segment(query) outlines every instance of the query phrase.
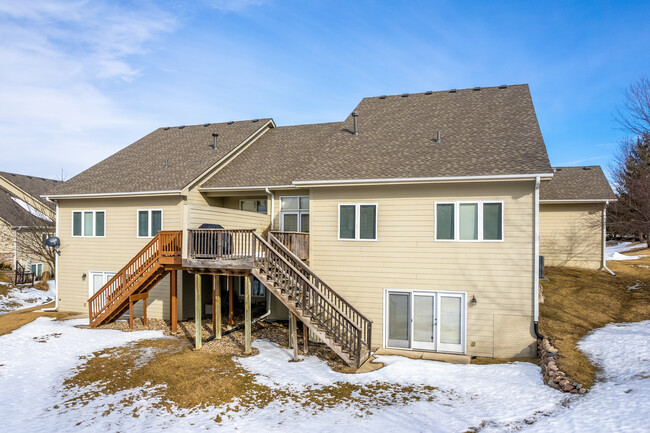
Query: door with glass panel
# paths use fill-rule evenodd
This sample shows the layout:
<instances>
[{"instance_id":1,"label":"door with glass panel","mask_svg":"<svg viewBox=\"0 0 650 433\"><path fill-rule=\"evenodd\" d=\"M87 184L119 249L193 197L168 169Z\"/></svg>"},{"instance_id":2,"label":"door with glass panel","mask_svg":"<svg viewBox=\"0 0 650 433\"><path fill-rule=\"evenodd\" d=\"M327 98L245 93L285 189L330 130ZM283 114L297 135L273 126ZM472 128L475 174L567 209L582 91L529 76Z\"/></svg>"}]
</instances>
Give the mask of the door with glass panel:
<instances>
[{"instance_id":1,"label":"door with glass panel","mask_svg":"<svg viewBox=\"0 0 650 433\"><path fill-rule=\"evenodd\" d=\"M90 271L89 291L89 295L91 296L98 292L116 273L112 272Z\"/></svg>"},{"instance_id":2,"label":"door with glass panel","mask_svg":"<svg viewBox=\"0 0 650 433\"><path fill-rule=\"evenodd\" d=\"M465 293L443 292L406 291L389 291L387 295L387 347L408 348L423 350L464 353Z\"/></svg>"}]
</instances>

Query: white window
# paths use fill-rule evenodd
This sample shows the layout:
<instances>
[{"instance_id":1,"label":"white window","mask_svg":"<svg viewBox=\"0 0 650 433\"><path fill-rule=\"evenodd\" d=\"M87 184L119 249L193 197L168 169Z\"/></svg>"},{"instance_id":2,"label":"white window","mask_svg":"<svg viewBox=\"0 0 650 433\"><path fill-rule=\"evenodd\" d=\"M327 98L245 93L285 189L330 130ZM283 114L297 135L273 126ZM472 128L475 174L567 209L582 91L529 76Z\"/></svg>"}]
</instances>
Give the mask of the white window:
<instances>
[{"instance_id":1,"label":"white window","mask_svg":"<svg viewBox=\"0 0 650 433\"><path fill-rule=\"evenodd\" d=\"M31 271L33 275L36 279L40 279L42 275L43 271L43 264L41 263L32 263L31 266Z\"/></svg>"},{"instance_id":2,"label":"white window","mask_svg":"<svg viewBox=\"0 0 650 433\"><path fill-rule=\"evenodd\" d=\"M101 210L86 210L84 211L72 211L72 236L77 237L105 237L105 211Z\"/></svg>"},{"instance_id":3,"label":"white window","mask_svg":"<svg viewBox=\"0 0 650 433\"><path fill-rule=\"evenodd\" d=\"M143 209L137 211L137 237L143 238L154 237L158 232L162 230L162 210L158 209Z\"/></svg>"},{"instance_id":4,"label":"white window","mask_svg":"<svg viewBox=\"0 0 650 433\"><path fill-rule=\"evenodd\" d=\"M105 285L116 273L107 271L89 271L89 297L91 297Z\"/></svg>"},{"instance_id":5,"label":"white window","mask_svg":"<svg viewBox=\"0 0 650 433\"><path fill-rule=\"evenodd\" d=\"M251 297L265 297L265 288L263 284L256 278L254 278L251 287ZM244 278L247 278L242 276L239 285L239 296L245 296L245 282Z\"/></svg>"},{"instance_id":6,"label":"white window","mask_svg":"<svg viewBox=\"0 0 650 433\"><path fill-rule=\"evenodd\" d=\"M245 211L256 212L264 214L268 213L267 212L267 199L244 199L240 201L239 209Z\"/></svg>"},{"instance_id":7,"label":"white window","mask_svg":"<svg viewBox=\"0 0 650 433\"><path fill-rule=\"evenodd\" d=\"M350 204L340 203L338 214L338 240L377 240L377 203L356 203Z\"/></svg>"},{"instance_id":8,"label":"white window","mask_svg":"<svg viewBox=\"0 0 650 433\"><path fill-rule=\"evenodd\" d=\"M465 353L466 315L466 294L462 292L450 292L407 290L385 290L385 347L458 353Z\"/></svg>"},{"instance_id":9,"label":"white window","mask_svg":"<svg viewBox=\"0 0 650 433\"><path fill-rule=\"evenodd\" d=\"M309 196L284 196L280 198L280 227L281 231L296 232L300 232L309 233L309 204L310 200Z\"/></svg>"},{"instance_id":10,"label":"white window","mask_svg":"<svg viewBox=\"0 0 650 433\"><path fill-rule=\"evenodd\" d=\"M500 201L478 201L476 202L435 202L435 240L440 241L504 241L504 203Z\"/></svg>"}]
</instances>

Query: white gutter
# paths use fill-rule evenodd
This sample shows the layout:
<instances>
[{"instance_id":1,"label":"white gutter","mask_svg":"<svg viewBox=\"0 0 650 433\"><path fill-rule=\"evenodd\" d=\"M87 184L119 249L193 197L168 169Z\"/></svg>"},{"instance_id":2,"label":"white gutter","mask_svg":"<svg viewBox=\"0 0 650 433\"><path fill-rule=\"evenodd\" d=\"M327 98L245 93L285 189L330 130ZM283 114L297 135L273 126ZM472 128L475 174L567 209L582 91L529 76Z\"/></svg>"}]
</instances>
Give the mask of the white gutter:
<instances>
[{"instance_id":1,"label":"white gutter","mask_svg":"<svg viewBox=\"0 0 650 433\"><path fill-rule=\"evenodd\" d=\"M216 192L223 191L256 190L268 190L269 188L278 189L295 189L295 185L272 185L268 186L250 186L228 187L200 187L197 189L201 192Z\"/></svg>"},{"instance_id":2,"label":"white gutter","mask_svg":"<svg viewBox=\"0 0 650 433\"><path fill-rule=\"evenodd\" d=\"M606 258L606 225L607 209L607 205L610 203L607 201L603 207L602 220L602 230L603 234L602 247L602 269L610 273L611 275L616 276L616 274L607 267Z\"/></svg>"},{"instance_id":3,"label":"white gutter","mask_svg":"<svg viewBox=\"0 0 650 433\"><path fill-rule=\"evenodd\" d=\"M274 215L275 217L274 208L274 204L275 198L274 193L269 190L269 188L266 188L265 190L267 194L269 194L271 197L271 231L275 229L274 222Z\"/></svg>"},{"instance_id":4,"label":"white gutter","mask_svg":"<svg viewBox=\"0 0 650 433\"><path fill-rule=\"evenodd\" d=\"M45 309L42 311L58 311L59 301L59 254L55 253L55 285L56 289L55 296L55 306L50 309ZM57 237L59 234L59 205L57 201L56 206L56 226L55 231Z\"/></svg>"},{"instance_id":5,"label":"white gutter","mask_svg":"<svg viewBox=\"0 0 650 433\"><path fill-rule=\"evenodd\" d=\"M337 184L382 183L409 182L443 182L466 181L501 180L527 180L536 179L537 182L540 178L552 178L554 173L543 173L541 174L525 174L503 175L466 176L434 177L408 178L392 178L370 179L356 179L334 180L298 181L293 181L293 185L314 185L312 186Z\"/></svg>"},{"instance_id":6,"label":"white gutter","mask_svg":"<svg viewBox=\"0 0 650 433\"><path fill-rule=\"evenodd\" d=\"M536 177L535 181L534 200L534 261L533 265L534 273L533 290L534 288L534 319L535 327L536 331L539 319L539 197L540 177Z\"/></svg>"},{"instance_id":7,"label":"white gutter","mask_svg":"<svg viewBox=\"0 0 650 433\"><path fill-rule=\"evenodd\" d=\"M81 198L104 197L126 196L151 195L181 195L182 190L167 190L165 191L147 191L129 192L107 193L99 193L77 194L48 195L42 195L40 196L47 199L74 198Z\"/></svg>"},{"instance_id":8,"label":"white gutter","mask_svg":"<svg viewBox=\"0 0 650 433\"><path fill-rule=\"evenodd\" d=\"M548 204L561 203L569 204L572 203L609 203L609 201L615 201L617 200L607 199L565 199L561 200L540 200L540 203Z\"/></svg>"}]
</instances>

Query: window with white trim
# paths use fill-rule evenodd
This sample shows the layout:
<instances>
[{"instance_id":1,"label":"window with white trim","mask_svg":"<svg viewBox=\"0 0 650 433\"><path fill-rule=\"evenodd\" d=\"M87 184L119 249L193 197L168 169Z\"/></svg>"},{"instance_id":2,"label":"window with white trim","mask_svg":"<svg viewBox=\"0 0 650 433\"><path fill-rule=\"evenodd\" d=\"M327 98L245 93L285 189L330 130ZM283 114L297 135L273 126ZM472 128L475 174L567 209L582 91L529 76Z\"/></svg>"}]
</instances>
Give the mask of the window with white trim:
<instances>
[{"instance_id":1,"label":"window with white trim","mask_svg":"<svg viewBox=\"0 0 650 433\"><path fill-rule=\"evenodd\" d=\"M339 203L339 208L338 240L377 240L377 203Z\"/></svg>"},{"instance_id":2,"label":"window with white trim","mask_svg":"<svg viewBox=\"0 0 650 433\"><path fill-rule=\"evenodd\" d=\"M89 271L89 296L92 296L104 286L116 273L108 271Z\"/></svg>"},{"instance_id":3,"label":"window with white trim","mask_svg":"<svg viewBox=\"0 0 650 433\"><path fill-rule=\"evenodd\" d=\"M240 202L239 209L245 211L256 212L264 214L268 213L267 212L267 199L241 199Z\"/></svg>"},{"instance_id":4,"label":"window with white trim","mask_svg":"<svg viewBox=\"0 0 650 433\"><path fill-rule=\"evenodd\" d=\"M251 297L263 297L266 295L264 286L257 278L253 278L251 289ZM239 285L239 296L245 296L245 282L244 278L247 277L241 277Z\"/></svg>"},{"instance_id":5,"label":"window with white trim","mask_svg":"<svg viewBox=\"0 0 650 433\"><path fill-rule=\"evenodd\" d=\"M309 210L310 196L282 196L280 199L280 229L283 231L309 233Z\"/></svg>"},{"instance_id":6,"label":"window with white trim","mask_svg":"<svg viewBox=\"0 0 650 433\"><path fill-rule=\"evenodd\" d=\"M101 210L88 210L86 211L72 211L72 237L105 237L105 211Z\"/></svg>"},{"instance_id":7,"label":"window with white trim","mask_svg":"<svg viewBox=\"0 0 650 433\"><path fill-rule=\"evenodd\" d=\"M43 264L41 263L32 263L30 267L31 267L31 271L35 279L40 279L43 273Z\"/></svg>"},{"instance_id":8,"label":"window with white trim","mask_svg":"<svg viewBox=\"0 0 650 433\"><path fill-rule=\"evenodd\" d=\"M137 211L137 237L143 238L154 237L158 232L162 230L162 209L142 209Z\"/></svg>"},{"instance_id":9,"label":"window with white trim","mask_svg":"<svg viewBox=\"0 0 650 433\"><path fill-rule=\"evenodd\" d=\"M504 205L502 201L479 201L475 202L441 202L435 203L435 240L440 241L503 241L504 223L503 213Z\"/></svg>"}]
</instances>

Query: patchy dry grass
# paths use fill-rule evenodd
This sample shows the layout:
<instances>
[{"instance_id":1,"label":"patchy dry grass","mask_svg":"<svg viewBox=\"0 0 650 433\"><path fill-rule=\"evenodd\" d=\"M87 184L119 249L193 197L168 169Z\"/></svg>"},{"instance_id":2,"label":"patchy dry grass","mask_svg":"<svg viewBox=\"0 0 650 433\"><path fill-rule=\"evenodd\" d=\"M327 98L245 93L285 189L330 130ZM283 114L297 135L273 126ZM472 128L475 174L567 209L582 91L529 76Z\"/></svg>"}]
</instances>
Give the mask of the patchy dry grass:
<instances>
[{"instance_id":1,"label":"patchy dry grass","mask_svg":"<svg viewBox=\"0 0 650 433\"><path fill-rule=\"evenodd\" d=\"M540 363L538 358L528 358L524 357L520 358L494 358L478 357L471 360L471 364L482 365L503 364L517 362L527 362L539 365Z\"/></svg>"},{"instance_id":2,"label":"patchy dry grass","mask_svg":"<svg viewBox=\"0 0 650 433\"><path fill-rule=\"evenodd\" d=\"M341 405L354 407L365 414L376 408L393 405L404 405L414 401L433 401L440 397L435 388L428 386L408 386L379 382L363 385L339 383L318 388L310 388L300 391L272 388L256 383L255 376L244 369L230 356L201 351L194 351L187 342L173 338L158 340L145 340L126 346L96 352L86 360L64 384L64 406L68 408L86 405L91 400L103 395L114 395L123 391L139 388L146 389L146 394L156 407L169 410L173 408L190 409L210 407L224 407L224 413L246 411L265 407L272 402L305 411L317 413L321 410ZM120 403L128 406L130 397L126 397ZM132 416L138 416L135 408ZM454 398L451 394L444 398Z\"/></svg>"},{"instance_id":3,"label":"patchy dry grass","mask_svg":"<svg viewBox=\"0 0 650 433\"><path fill-rule=\"evenodd\" d=\"M34 310L40 310L46 308L50 308L54 307L54 301L52 303L24 309L0 315L0 335L4 335L10 333L15 330L34 320L39 317L52 317L58 319L63 319L74 314L75 313L49 312L38 312Z\"/></svg>"},{"instance_id":4,"label":"patchy dry grass","mask_svg":"<svg viewBox=\"0 0 650 433\"><path fill-rule=\"evenodd\" d=\"M566 268L546 268L546 275L550 281L542 283L542 291L545 301L540 306L540 331L551 338L553 343L559 350L559 367L569 376L588 387L594 384L597 369L577 347L578 341L592 331L613 322L636 322L650 319L650 257L644 257L638 260L620 261L608 261L608 267L618 275L613 276L605 272ZM634 255L650 255L649 248L627 254Z\"/></svg>"}]
</instances>

